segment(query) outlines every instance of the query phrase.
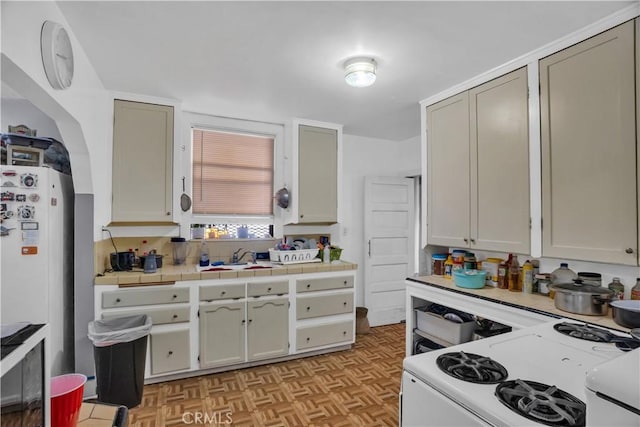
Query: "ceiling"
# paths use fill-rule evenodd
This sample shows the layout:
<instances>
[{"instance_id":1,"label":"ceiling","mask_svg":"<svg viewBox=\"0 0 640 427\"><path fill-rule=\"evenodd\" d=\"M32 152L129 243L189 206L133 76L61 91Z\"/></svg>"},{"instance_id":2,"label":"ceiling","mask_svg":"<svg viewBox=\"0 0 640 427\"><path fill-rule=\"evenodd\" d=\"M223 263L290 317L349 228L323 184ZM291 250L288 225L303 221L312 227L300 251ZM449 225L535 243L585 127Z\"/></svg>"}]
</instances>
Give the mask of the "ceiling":
<instances>
[{"instance_id":1,"label":"ceiling","mask_svg":"<svg viewBox=\"0 0 640 427\"><path fill-rule=\"evenodd\" d=\"M280 122L296 117L344 124L344 133L393 140L403 140L420 134L419 101L572 32L627 6L634 2L590 1L441 2L433 1L310 2L178 1L58 1L59 7L107 89L179 100L184 110L254 120ZM371 88L349 88L343 80L343 63L352 56L372 56L378 63L378 79Z\"/></svg>"}]
</instances>

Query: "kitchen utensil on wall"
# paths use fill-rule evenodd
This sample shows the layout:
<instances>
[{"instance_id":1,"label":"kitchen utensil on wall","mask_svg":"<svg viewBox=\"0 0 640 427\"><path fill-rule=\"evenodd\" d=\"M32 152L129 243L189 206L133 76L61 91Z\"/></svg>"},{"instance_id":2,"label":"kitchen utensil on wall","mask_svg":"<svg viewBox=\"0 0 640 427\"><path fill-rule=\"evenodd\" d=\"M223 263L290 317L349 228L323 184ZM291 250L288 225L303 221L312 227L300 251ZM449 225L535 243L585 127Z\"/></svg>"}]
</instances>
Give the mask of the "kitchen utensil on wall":
<instances>
[{"instance_id":1,"label":"kitchen utensil on wall","mask_svg":"<svg viewBox=\"0 0 640 427\"><path fill-rule=\"evenodd\" d=\"M290 199L290 196L287 188L283 187L276 192L275 196L276 202L278 206L284 209L288 208Z\"/></svg>"},{"instance_id":2,"label":"kitchen utensil on wall","mask_svg":"<svg viewBox=\"0 0 640 427\"><path fill-rule=\"evenodd\" d=\"M587 315L606 315L608 311L608 306L614 292L604 287L584 284L581 280L577 279L572 283L554 284L549 287L555 291L554 304L557 309L573 313Z\"/></svg>"},{"instance_id":3,"label":"kitchen utensil on wall","mask_svg":"<svg viewBox=\"0 0 640 427\"><path fill-rule=\"evenodd\" d=\"M180 198L180 206L183 212L187 212L191 207L192 202L190 197L185 191L185 179L186 179L183 175L182 180L183 192Z\"/></svg>"}]
</instances>

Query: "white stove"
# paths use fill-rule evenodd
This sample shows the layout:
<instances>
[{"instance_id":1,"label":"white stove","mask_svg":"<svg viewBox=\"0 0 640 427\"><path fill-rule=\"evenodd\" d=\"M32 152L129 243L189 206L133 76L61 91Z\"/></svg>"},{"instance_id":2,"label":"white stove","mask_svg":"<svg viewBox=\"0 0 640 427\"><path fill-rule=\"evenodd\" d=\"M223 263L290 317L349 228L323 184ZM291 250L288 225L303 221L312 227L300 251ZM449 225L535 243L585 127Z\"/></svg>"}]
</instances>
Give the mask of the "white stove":
<instances>
[{"instance_id":1,"label":"white stove","mask_svg":"<svg viewBox=\"0 0 640 427\"><path fill-rule=\"evenodd\" d=\"M562 334L557 329L573 331L574 325L583 326L578 322L567 319L543 324L406 358L404 362L402 393L401 424L405 426L469 426L474 425L495 426L548 425L554 426L629 425L640 426L640 416L627 409L637 422L630 425L624 415L625 409L610 404L605 424L593 424L591 420L603 420L592 413L599 405L590 403L596 392L588 393L585 383L587 377L592 378L594 367L610 367L591 382L596 389L610 383L606 377L616 378L611 372L619 372L618 361L629 359L631 364L638 360L640 349L624 352L613 342L621 338L631 341L628 335L599 328L587 330L590 339L605 339L600 343ZM637 366L622 383L613 384L607 391L632 389L627 405L640 410L640 380ZM529 413L523 414L509 407L510 402ZM459 379L456 374L468 375L472 378ZM488 384L469 381L489 380ZM441 367L450 369L452 374L445 372ZM488 366L488 374L480 368Z\"/></svg>"}]
</instances>

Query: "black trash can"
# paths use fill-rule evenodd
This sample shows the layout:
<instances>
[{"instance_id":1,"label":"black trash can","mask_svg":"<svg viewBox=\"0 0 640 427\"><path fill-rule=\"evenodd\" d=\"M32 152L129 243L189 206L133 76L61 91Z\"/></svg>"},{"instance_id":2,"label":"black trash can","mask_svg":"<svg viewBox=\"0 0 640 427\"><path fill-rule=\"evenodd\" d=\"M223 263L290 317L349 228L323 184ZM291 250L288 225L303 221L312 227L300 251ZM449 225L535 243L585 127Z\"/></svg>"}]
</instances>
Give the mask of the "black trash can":
<instances>
[{"instance_id":1,"label":"black trash can","mask_svg":"<svg viewBox=\"0 0 640 427\"><path fill-rule=\"evenodd\" d=\"M151 328L151 318L146 315L130 316L98 320L89 323L89 337L94 344L94 354L96 374L96 389L99 402L123 405L129 408L133 408L141 403L143 391L147 341Z\"/></svg>"}]
</instances>

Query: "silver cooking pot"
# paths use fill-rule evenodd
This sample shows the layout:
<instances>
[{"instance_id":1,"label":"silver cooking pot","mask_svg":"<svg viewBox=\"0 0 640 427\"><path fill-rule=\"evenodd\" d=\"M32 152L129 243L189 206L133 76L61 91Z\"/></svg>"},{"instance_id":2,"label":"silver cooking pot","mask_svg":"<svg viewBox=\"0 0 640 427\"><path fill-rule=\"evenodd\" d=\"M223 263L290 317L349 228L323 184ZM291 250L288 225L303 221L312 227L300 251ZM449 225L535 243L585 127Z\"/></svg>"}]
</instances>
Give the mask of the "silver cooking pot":
<instances>
[{"instance_id":1,"label":"silver cooking pot","mask_svg":"<svg viewBox=\"0 0 640 427\"><path fill-rule=\"evenodd\" d=\"M554 304L557 309L577 314L600 316L607 314L609 305L613 292L606 288L583 283L581 280L577 279L574 283L554 284L549 287L555 291Z\"/></svg>"}]
</instances>

